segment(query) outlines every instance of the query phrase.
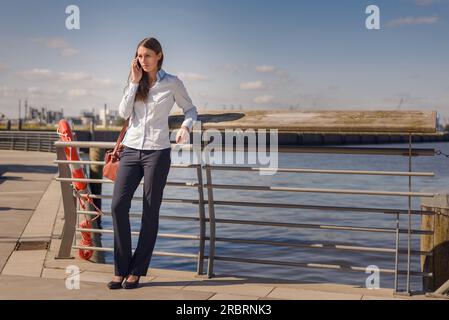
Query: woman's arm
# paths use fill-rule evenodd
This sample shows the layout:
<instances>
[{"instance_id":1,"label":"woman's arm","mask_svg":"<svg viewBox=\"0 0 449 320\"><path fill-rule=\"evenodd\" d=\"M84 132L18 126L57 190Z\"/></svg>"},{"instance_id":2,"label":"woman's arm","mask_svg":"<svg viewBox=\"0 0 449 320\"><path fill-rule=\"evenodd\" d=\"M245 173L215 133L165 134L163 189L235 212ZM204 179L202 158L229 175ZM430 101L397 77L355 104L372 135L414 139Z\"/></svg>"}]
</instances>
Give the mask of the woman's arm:
<instances>
[{"instance_id":1,"label":"woman's arm","mask_svg":"<svg viewBox=\"0 0 449 320\"><path fill-rule=\"evenodd\" d=\"M140 84L136 83L130 82L122 99L119 106L119 113L120 117L126 119L131 115L133 108L135 96L139 85Z\"/></svg>"},{"instance_id":2,"label":"woman's arm","mask_svg":"<svg viewBox=\"0 0 449 320\"><path fill-rule=\"evenodd\" d=\"M190 133L194 123L197 119L197 115L198 115L196 106L194 106L183 83L180 79L176 77L176 84L174 90L174 99L178 106L182 109L185 116L184 120L181 127L186 127Z\"/></svg>"}]
</instances>

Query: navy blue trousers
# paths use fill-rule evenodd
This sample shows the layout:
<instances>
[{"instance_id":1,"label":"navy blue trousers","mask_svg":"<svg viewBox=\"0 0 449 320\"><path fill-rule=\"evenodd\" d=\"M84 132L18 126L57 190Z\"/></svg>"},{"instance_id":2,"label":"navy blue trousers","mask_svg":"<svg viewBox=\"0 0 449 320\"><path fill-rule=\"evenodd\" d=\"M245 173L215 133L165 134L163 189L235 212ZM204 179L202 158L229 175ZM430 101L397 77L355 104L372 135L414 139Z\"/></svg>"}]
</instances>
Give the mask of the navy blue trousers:
<instances>
[{"instance_id":1,"label":"navy blue trousers","mask_svg":"<svg viewBox=\"0 0 449 320\"><path fill-rule=\"evenodd\" d=\"M171 148L159 150L139 150L125 146L120 155L120 161L113 189L113 194L111 206L114 234L114 257L115 275L120 276L134 275L141 276L147 275L148 268L150 263L157 236L159 224L159 211L163 196L163 191L166 184L171 162ZM129 213L133 196L143 177L144 178L143 195L143 206L140 233L136 249L132 255L131 231Z\"/></svg>"}]
</instances>

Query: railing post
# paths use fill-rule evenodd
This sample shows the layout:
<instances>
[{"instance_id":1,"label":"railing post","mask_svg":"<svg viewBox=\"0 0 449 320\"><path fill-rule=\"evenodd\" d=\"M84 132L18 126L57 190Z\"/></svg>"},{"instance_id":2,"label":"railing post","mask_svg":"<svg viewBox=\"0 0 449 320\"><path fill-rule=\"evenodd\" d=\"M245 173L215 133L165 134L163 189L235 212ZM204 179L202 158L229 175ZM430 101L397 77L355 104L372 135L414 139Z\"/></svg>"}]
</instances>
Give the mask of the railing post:
<instances>
[{"instance_id":1,"label":"railing post","mask_svg":"<svg viewBox=\"0 0 449 320\"><path fill-rule=\"evenodd\" d=\"M394 284L394 292L398 294L398 278L399 260L399 245L400 237L399 233L400 225L400 217L399 213L396 213L396 225L395 244L395 265Z\"/></svg>"},{"instance_id":2,"label":"railing post","mask_svg":"<svg viewBox=\"0 0 449 320\"><path fill-rule=\"evenodd\" d=\"M103 165L95 165L91 164L89 167L89 179L103 179ZM89 160L94 161L100 161L104 159L104 150L100 148L89 148ZM100 251L94 251L92 258L91 257L92 261L99 263L105 263L105 257L104 252ZM101 195L102 193L102 184L94 183L89 183L89 188L91 193ZM102 247L102 233L93 233L92 235L93 245L96 247ZM92 229L102 229L102 218L100 215L96 220L92 221ZM101 210L102 206L102 199L93 199L94 204ZM88 210L95 211L95 209L93 205L89 203Z\"/></svg>"},{"instance_id":3,"label":"railing post","mask_svg":"<svg viewBox=\"0 0 449 320\"><path fill-rule=\"evenodd\" d=\"M406 283L406 287L404 292L398 292L397 289L398 284L397 281L397 270L396 268L395 281L395 294L400 295L412 296L411 285L411 245L412 219L411 212L412 202L412 198L410 195L406 198L408 199L407 212L408 221L407 230L407 256ZM415 154L412 154L412 133L408 133L408 150L407 154L408 158L408 172L412 173L412 156ZM408 192L412 192L412 177L410 174L408 177ZM398 243L399 245L399 239L397 236L396 245L396 250L399 250ZM397 227L398 229L399 220L397 220ZM396 258L396 265L398 262Z\"/></svg>"},{"instance_id":4,"label":"railing post","mask_svg":"<svg viewBox=\"0 0 449 320\"><path fill-rule=\"evenodd\" d=\"M411 196L408 196L408 232L407 237L408 235L407 242L407 276L406 293L411 295L410 280L411 258L411 230L412 226L411 209L412 204L411 201ZM408 166L409 172L412 172L412 135L413 134L409 133L409 141ZM412 190L412 180L411 174L408 178L408 189L410 193Z\"/></svg>"},{"instance_id":5,"label":"railing post","mask_svg":"<svg viewBox=\"0 0 449 320\"><path fill-rule=\"evenodd\" d=\"M213 186L211 172L210 168L208 164L205 165L207 183L208 201L209 224L210 242L208 258L208 270L207 274L209 278L214 276L213 268L215 253L215 233L216 229L215 218L214 204L213 191Z\"/></svg>"},{"instance_id":6,"label":"railing post","mask_svg":"<svg viewBox=\"0 0 449 320\"><path fill-rule=\"evenodd\" d=\"M73 258L71 255L71 249L75 234L76 222L76 199L73 195L73 189L71 183L65 181L61 181L61 188L63 201L64 211L64 224L61 237L62 239L59 250L58 254L55 259L68 259ZM59 177L66 178L70 178L71 176L69 165L62 163L58 163ZM56 150L58 160L65 160L65 156L64 147L57 147Z\"/></svg>"},{"instance_id":7,"label":"railing post","mask_svg":"<svg viewBox=\"0 0 449 320\"><path fill-rule=\"evenodd\" d=\"M202 170L201 165L196 167L198 181L198 185L199 201L198 205L199 209L199 217L200 233L199 248L199 252L197 268L197 274L201 276L204 272L204 267L205 245L205 232L206 228L205 221L204 193L203 187Z\"/></svg>"}]
</instances>

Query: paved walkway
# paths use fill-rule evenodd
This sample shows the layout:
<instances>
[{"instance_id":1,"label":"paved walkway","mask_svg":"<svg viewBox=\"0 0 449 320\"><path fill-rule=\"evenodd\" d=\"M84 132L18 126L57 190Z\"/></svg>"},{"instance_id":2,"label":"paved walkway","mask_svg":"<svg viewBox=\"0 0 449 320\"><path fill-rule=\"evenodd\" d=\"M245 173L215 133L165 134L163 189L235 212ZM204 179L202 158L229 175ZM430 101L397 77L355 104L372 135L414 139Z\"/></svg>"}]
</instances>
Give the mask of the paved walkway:
<instances>
[{"instance_id":1,"label":"paved walkway","mask_svg":"<svg viewBox=\"0 0 449 320\"><path fill-rule=\"evenodd\" d=\"M222 300L231 299L248 300L267 299L336 299L340 300L395 299L392 290L388 289L371 290L347 285L306 283L257 278L251 278L220 275L210 280L203 276L197 276L194 272L178 271L150 268L148 276L141 279L142 286L135 290L109 290L106 286L113 272L113 265L89 262L79 259L75 250L72 253L75 259L54 259L59 247L63 220L63 208L59 182L52 180L56 176L57 168L53 163L56 154L36 152L28 152L0 150L0 299L129 299ZM23 250L15 250L17 242L50 241L50 248L43 249L24 246ZM81 280L79 289L68 289L65 283L72 283L77 276ZM74 264L80 270L76 276L66 273L66 267ZM425 296L414 296L410 299L423 299Z\"/></svg>"}]
</instances>

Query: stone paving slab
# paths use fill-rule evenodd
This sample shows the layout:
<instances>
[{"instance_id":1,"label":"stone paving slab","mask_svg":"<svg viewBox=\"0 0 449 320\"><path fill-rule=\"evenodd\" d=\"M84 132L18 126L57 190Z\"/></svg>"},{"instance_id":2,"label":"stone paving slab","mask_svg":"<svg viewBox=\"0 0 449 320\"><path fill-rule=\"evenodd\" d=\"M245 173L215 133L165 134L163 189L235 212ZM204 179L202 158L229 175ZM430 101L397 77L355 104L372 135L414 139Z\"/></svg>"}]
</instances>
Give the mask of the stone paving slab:
<instances>
[{"instance_id":1,"label":"stone paving slab","mask_svg":"<svg viewBox=\"0 0 449 320\"><path fill-rule=\"evenodd\" d=\"M16 240L15 240L12 242L6 242L5 238L0 241L0 272L2 271L4 266L9 258L14 249L16 245Z\"/></svg>"},{"instance_id":2,"label":"stone paving slab","mask_svg":"<svg viewBox=\"0 0 449 320\"><path fill-rule=\"evenodd\" d=\"M20 242L27 241L36 241L37 239L41 240L50 241L55 220L60 204L61 206L62 199L60 195L60 182L53 180L49 185L45 193L42 197L32 216L20 238Z\"/></svg>"},{"instance_id":3,"label":"stone paving slab","mask_svg":"<svg viewBox=\"0 0 449 320\"><path fill-rule=\"evenodd\" d=\"M213 296L215 293L183 290L179 290L149 285L137 290L111 290L107 289L104 283L92 282L80 282L80 289L67 289L65 280L35 277L27 277L0 275L0 300L22 299L23 300L109 300L113 299L140 300L205 300Z\"/></svg>"},{"instance_id":4,"label":"stone paving slab","mask_svg":"<svg viewBox=\"0 0 449 320\"><path fill-rule=\"evenodd\" d=\"M195 282L184 287L182 290L188 290L201 291L232 294L238 293L242 295L245 295L261 297L267 296L275 287L271 286L249 284L243 283L246 282L242 279L238 281L232 281L228 282L222 281L205 280L201 282Z\"/></svg>"},{"instance_id":5,"label":"stone paving slab","mask_svg":"<svg viewBox=\"0 0 449 320\"><path fill-rule=\"evenodd\" d=\"M27 276L40 277L42 272L42 268L47 250L26 250L24 251L14 251L9 258L7 263L2 271L2 275L18 275Z\"/></svg>"},{"instance_id":6,"label":"stone paving slab","mask_svg":"<svg viewBox=\"0 0 449 320\"><path fill-rule=\"evenodd\" d=\"M286 288L274 288L274 290L269 293L268 297L273 298L288 300L361 300L362 296L361 294L353 294L342 292L328 292L309 290L298 289Z\"/></svg>"},{"instance_id":7,"label":"stone paving slab","mask_svg":"<svg viewBox=\"0 0 449 320\"><path fill-rule=\"evenodd\" d=\"M208 300L257 300L260 298L256 296L241 295L239 294L231 294L221 293L217 293Z\"/></svg>"}]
</instances>

